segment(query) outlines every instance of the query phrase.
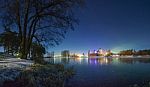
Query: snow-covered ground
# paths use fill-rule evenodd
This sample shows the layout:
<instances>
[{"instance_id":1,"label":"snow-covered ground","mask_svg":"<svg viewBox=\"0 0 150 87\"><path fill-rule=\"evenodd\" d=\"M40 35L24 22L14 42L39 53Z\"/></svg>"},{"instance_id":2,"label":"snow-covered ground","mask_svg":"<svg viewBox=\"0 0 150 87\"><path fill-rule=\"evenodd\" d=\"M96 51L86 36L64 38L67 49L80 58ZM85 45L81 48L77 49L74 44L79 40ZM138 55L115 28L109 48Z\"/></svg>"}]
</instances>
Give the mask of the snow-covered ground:
<instances>
[{"instance_id":1,"label":"snow-covered ground","mask_svg":"<svg viewBox=\"0 0 150 87\"><path fill-rule=\"evenodd\" d=\"M6 58L8 59L1 60L0 63L0 85L2 85L4 81L9 80L15 80L16 77L20 74L21 70L22 70L28 67L34 63L30 60L27 60L15 58Z\"/></svg>"}]
</instances>

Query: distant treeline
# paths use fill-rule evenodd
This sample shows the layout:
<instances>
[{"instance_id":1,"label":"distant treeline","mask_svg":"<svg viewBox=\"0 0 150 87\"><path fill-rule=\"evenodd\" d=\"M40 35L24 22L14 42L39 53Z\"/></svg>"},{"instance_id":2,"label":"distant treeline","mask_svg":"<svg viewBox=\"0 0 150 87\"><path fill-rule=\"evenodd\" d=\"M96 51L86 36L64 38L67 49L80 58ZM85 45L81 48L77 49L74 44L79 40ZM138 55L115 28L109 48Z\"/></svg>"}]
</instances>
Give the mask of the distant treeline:
<instances>
[{"instance_id":1,"label":"distant treeline","mask_svg":"<svg viewBox=\"0 0 150 87\"><path fill-rule=\"evenodd\" d=\"M150 49L141 50L135 51L137 50L129 49L131 50L126 50L120 51L119 55L150 55Z\"/></svg>"}]
</instances>

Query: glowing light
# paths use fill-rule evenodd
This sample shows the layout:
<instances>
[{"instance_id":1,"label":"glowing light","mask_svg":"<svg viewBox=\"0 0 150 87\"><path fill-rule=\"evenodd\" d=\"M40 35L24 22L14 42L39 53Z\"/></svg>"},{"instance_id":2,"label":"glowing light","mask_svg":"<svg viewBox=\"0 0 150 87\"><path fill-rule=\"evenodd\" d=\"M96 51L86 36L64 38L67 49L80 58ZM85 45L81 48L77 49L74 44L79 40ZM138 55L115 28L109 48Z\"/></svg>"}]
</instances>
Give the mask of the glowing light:
<instances>
[{"instance_id":1,"label":"glowing light","mask_svg":"<svg viewBox=\"0 0 150 87\"><path fill-rule=\"evenodd\" d=\"M95 61L95 65L97 63L96 59Z\"/></svg>"},{"instance_id":2,"label":"glowing light","mask_svg":"<svg viewBox=\"0 0 150 87\"><path fill-rule=\"evenodd\" d=\"M117 61L119 58L116 58Z\"/></svg>"},{"instance_id":3,"label":"glowing light","mask_svg":"<svg viewBox=\"0 0 150 87\"><path fill-rule=\"evenodd\" d=\"M16 56L19 56L19 53L17 53Z\"/></svg>"},{"instance_id":4,"label":"glowing light","mask_svg":"<svg viewBox=\"0 0 150 87\"><path fill-rule=\"evenodd\" d=\"M106 65L108 63L108 59L106 57Z\"/></svg>"},{"instance_id":5,"label":"glowing light","mask_svg":"<svg viewBox=\"0 0 150 87\"><path fill-rule=\"evenodd\" d=\"M77 56L82 57L84 55L78 54L77 55Z\"/></svg>"}]
</instances>

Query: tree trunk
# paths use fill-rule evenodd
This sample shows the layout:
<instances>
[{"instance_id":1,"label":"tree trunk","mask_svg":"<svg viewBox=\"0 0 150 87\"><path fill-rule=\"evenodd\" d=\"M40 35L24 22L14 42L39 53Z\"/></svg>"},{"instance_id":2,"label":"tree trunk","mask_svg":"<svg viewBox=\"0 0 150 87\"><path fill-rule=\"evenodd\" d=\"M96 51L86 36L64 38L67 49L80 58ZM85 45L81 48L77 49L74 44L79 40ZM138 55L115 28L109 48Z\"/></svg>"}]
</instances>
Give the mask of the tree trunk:
<instances>
[{"instance_id":1,"label":"tree trunk","mask_svg":"<svg viewBox=\"0 0 150 87\"><path fill-rule=\"evenodd\" d=\"M26 44L23 39L21 46L20 47L20 58L23 59L27 59L28 52L27 51Z\"/></svg>"},{"instance_id":2,"label":"tree trunk","mask_svg":"<svg viewBox=\"0 0 150 87\"><path fill-rule=\"evenodd\" d=\"M27 53L24 47L25 46L21 47L20 52L21 55L20 56L21 59L27 59Z\"/></svg>"},{"instance_id":3,"label":"tree trunk","mask_svg":"<svg viewBox=\"0 0 150 87\"><path fill-rule=\"evenodd\" d=\"M22 46L23 46L21 50L22 50L21 53L21 58L23 59L27 59L28 52L28 48L27 43L28 45L27 38L27 31L28 21L27 23L28 19L29 11L29 6L30 0L26 0L25 5L26 3L25 8L25 10L24 14L25 14L24 18L24 22L23 35L23 42Z\"/></svg>"},{"instance_id":4,"label":"tree trunk","mask_svg":"<svg viewBox=\"0 0 150 87\"><path fill-rule=\"evenodd\" d=\"M21 55L21 59L27 59L28 55L29 54L30 54L31 45L32 43L32 39L29 43L28 40L25 41L27 42L23 44L27 44L25 45L26 46L22 45L20 51Z\"/></svg>"}]
</instances>

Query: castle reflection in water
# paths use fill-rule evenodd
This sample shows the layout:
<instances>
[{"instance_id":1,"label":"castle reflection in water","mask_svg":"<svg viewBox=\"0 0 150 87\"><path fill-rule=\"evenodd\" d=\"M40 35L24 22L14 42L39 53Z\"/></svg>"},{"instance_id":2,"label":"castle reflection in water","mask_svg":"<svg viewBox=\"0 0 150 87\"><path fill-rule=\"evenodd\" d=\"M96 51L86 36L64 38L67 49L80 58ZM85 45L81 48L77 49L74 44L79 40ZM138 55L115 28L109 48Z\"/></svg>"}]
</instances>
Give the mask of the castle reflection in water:
<instances>
[{"instance_id":1,"label":"castle reflection in water","mask_svg":"<svg viewBox=\"0 0 150 87\"><path fill-rule=\"evenodd\" d=\"M109 58L105 57L107 58L54 58L46 59L46 61L50 62L48 63L60 64L58 63L69 64L83 64L98 65L106 65L110 64L125 63L129 64L140 63L138 62L143 63L150 63L150 58Z\"/></svg>"}]
</instances>

